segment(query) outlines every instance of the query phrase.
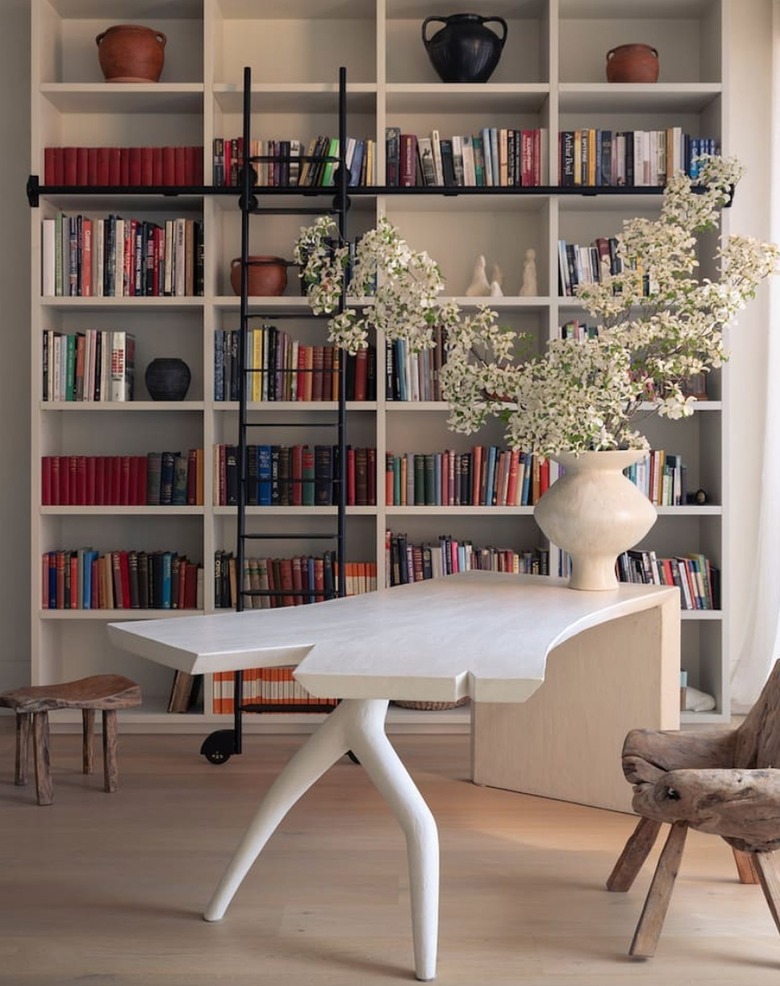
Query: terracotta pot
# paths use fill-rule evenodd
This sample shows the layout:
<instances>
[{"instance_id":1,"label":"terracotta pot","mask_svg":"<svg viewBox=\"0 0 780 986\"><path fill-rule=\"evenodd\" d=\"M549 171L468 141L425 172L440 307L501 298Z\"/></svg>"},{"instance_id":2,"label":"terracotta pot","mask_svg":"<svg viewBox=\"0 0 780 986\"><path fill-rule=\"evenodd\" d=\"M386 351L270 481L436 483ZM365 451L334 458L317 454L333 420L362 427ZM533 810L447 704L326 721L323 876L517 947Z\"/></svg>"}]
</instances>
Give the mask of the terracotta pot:
<instances>
[{"instance_id":1,"label":"terracotta pot","mask_svg":"<svg viewBox=\"0 0 780 986\"><path fill-rule=\"evenodd\" d=\"M659 72L658 51L650 45L635 43L618 46L607 52L606 61L606 77L609 82L622 83L657 83Z\"/></svg>"},{"instance_id":2,"label":"terracotta pot","mask_svg":"<svg viewBox=\"0 0 780 986\"><path fill-rule=\"evenodd\" d=\"M248 296L278 296L284 293L287 284L287 262L282 258L271 256L253 255L248 257ZM239 295L241 290L241 258L235 258L231 261L230 280L235 295Z\"/></svg>"},{"instance_id":3,"label":"terracotta pot","mask_svg":"<svg viewBox=\"0 0 780 986\"><path fill-rule=\"evenodd\" d=\"M165 33L139 25L116 25L99 34L96 38L101 69L107 82L157 82L161 76L164 60L164 50L167 39Z\"/></svg>"}]
</instances>

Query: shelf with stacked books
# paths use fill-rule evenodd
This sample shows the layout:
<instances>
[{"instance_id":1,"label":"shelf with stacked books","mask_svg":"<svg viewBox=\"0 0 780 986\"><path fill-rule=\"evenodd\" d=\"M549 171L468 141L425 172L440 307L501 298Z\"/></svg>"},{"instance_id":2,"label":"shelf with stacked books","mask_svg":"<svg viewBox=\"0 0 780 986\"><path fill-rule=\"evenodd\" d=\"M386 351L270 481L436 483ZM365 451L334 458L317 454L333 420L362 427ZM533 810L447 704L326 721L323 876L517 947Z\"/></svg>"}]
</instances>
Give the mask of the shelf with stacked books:
<instances>
[{"instance_id":1,"label":"shelf with stacked books","mask_svg":"<svg viewBox=\"0 0 780 986\"><path fill-rule=\"evenodd\" d=\"M216 609L212 559L232 544L236 507L219 502L219 447L234 441L238 409L229 360L241 307L229 276L241 246L237 188L225 186L225 143L242 133L242 66L252 66L252 131L263 144L262 204L280 210L303 200L315 207L327 202L331 187L283 185L287 141L307 152L317 138L336 135L337 67L348 67L349 137L373 151L372 165L350 189L349 232L355 238L386 214L415 248L429 250L444 272L447 294L468 306L488 304L539 353L566 323L583 318L575 298L558 291L558 241L585 246L619 231L623 218L658 213L661 187L600 185L581 161L597 145L603 180L605 135L663 132L723 141L729 94L724 41L728 11L720 0L659 0L650 20L621 0L497 1L490 11L508 22L507 40L497 68L485 84L445 83L436 75L419 33L429 9L423 0L298 0L282 12L276 2L162 0L152 25L168 35L162 81L119 86L102 82L94 39L107 25L101 0L72 5L35 0L31 167L41 186L40 207L33 210L33 282L41 282L40 221L81 215L94 222L114 215L160 225L177 218L203 222L202 292L153 297L46 294L33 307L33 555L87 545L97 550L140 550L135 538L144 525L174 524L173 534L143 548L174 547L204 566L203 612ZM376 450L376 503L350 506L348 558L376 564L378 584L386 583L385 531L434 545L441 536L518 553L548 550L548 569L558 571L558 551L542 543L530 506L386 502L386 456L469 454L476 445L504 449L499 427L469 438L447 431L447 410L429 384L436 374L396 352L390 367L378 339L373 384L348 398L349 444ZM728 468L727 370L712 378L691 419L676 422L646 421L651 447L683 458L688 494L702 491L703 501L658 506L659 519L642 549L666 558L698 552L722 569L724 610L686 610L683 620L683 664L691 684L716 696L716 712L696 715L693 721L725 721L728 713L728 541L732 508L722 476ZM203 449L203 505L42 504L39 474L43 457L126 455ZM317 424L335 409L335 401L306 392L307 358L329 346L324 323L310 319L294 267L281 297L250 299L260 330L273 326L286 357L271 364L261 342L257 365L277 387L249 402L257 419L298 423L276 441L279 446L319 445ZM213 720L211 682L204 682L204 713L168 716L169 674L105 649L99 611L43 611L35 604L34 680L41 681L118 662L144 686L145 707L132 718L153 728L198 730ZM499 160L498 185L463 185L426 185L419 150L412 187L396 187L387 150L387 127L422 141L482 136L482 178L486 182L484 132L520 131L519 150L531 140L531 183L503 186ZM132 402L52 400L42 388L44 338L120 330L135 335L135 389ZM605 53L628 38L639 38L659 50L661 73L658 83L606 83ZM126 149L126 169L146 166L138 185L121 184L60 185L55 156L91 167L106 166L105 147ZM193 377L184 401L152 401L143 380L150 361L168 355L184 358ZM252 227L251 253L290 261L302 218L272 213ZM167 148L204 148L191 186L176 177L168 195L157 183ZM266 511L288 531L302 520L328 525L334 506L250 505L247 517ZM449 712L390 711L399 728L468 728L468 709ZM558 134L580 132L580 184L562 185ZM247 724L255 730L311 727L286 712ZM117 21L142 22L148 13L134 0L122 0L112 15ZM535 251L536 290L522 284L527 250ZM482 256L486 286L470 291ZM301 554L315 554L316 544L301 544Z\"/></svg>"}]
</instances>

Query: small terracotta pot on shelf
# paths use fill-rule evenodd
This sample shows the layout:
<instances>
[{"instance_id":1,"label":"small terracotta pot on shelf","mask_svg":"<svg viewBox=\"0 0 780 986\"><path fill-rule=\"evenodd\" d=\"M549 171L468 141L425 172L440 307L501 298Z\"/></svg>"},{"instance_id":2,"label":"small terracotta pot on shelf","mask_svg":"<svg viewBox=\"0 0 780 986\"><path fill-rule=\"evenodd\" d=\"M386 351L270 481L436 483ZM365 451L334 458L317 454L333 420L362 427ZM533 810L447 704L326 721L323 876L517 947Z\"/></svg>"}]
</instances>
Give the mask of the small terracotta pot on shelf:
<instances>
[{"instance_id":1,"label":"small terracotta pot on shelf","mask_svg":"<svg viewBox=\"0 0 780 986\"><path fill-rule=\"evenodd\" d=\"M280 257L259 255L251 255L247 258L248 274L248 296L278 296L283 294L287 285L287 261ZM231 285L235 294L240 296L241 288L241 258L235 258L231 261L230 278Z\"/></svg>"},{"instance_id":2,"label":"small terracotta pot on shelf","mask_svg":"<svg viewBox=\"0 0 780 986\"><path fill-rule=\"evenodd\" d=\"M659 62L658 51L652 46L641 43L619 45L606 53L606 76L609 83L656 83L659 75Z\"/></svg>"},{"instance_id":3,"label":"small terracotta pot on shelf","mask_svg":"<svg viewBox=\"0 0 780 986\"><path fill-rule=\"evenodd\" d=\"M164 63L164 51L167 39L163 32L141 25L124 24L111 26L96 37L100 66L106 81L114 83L142 83L159 81Z\"/></svg>"}]
</instances>

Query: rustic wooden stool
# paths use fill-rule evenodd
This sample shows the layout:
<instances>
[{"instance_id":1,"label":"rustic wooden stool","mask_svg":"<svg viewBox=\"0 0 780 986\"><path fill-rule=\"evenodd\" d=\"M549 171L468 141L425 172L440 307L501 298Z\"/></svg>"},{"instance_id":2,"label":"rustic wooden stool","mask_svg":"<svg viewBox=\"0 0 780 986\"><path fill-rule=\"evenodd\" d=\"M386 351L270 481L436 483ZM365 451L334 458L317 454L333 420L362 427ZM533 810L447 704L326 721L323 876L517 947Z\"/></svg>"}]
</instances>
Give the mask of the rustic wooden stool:
<instances>
[{"instance_id":1,"label":"rustic wooden stool","mask_svg":"<svg viewBox=\"0 0 780 986\"><path fill-rule=\"evenodd\" d=\"M14 689L0 693L0 706L13 709L16 714L16 750L15 781L17 785L26 785L30 727L32 721L37 800L40 806L53 803L53 792L50 768L48 711L60 709L81 709L83 730L83 773L88 774L93 772L93 729L96 710L101 710L104 769L104 790L109 793L116 790L118 773L116 761L117 729L116 710L141 705L141 688L130 679L117 675L95 675L75 681Z\"/></svg>"},{"instance_id":2,"label":"rustic wooden stool","mask_svg":"<svg viewBox=\"0 0 780 986\"><path fill-rule=\"evenodd\" d=\"M664 922L689 827L722 837L733 849L741 883L760 883L775 924L780 931L780 743L780 663L778 659L752 710L737 728L726 731L677 731L631 730L625 740L622 756L623 773L634 788L633 809L641 817L606 883L608 891L623 892L629 890L655 842L663 823L671 824L628 954L645 959L653 956Z\"/></svg>"}]
</instances>

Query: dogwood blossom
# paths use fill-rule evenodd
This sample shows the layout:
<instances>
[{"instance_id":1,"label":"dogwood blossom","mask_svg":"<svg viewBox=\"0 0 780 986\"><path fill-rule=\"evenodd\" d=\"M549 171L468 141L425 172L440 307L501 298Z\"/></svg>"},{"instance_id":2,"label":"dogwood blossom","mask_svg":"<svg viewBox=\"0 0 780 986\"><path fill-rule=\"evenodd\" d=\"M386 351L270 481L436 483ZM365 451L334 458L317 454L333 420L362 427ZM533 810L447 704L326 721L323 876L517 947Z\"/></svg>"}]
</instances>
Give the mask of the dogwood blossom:
<instances>
[{"instance_id":1,"label":"dogwood blossom","mask_svg":"<svg viewBox=\"0 0 780 986\"><path fill-rule=\"evenodd\" d=\"M509 445L549 456L558 452L647 447L647 440L636 428L635 417L653 412L674 420L693 414L694 400L684 392L688 379L709 372L729 359L722 334L768 275L779 269L780 247L738 235L719 242L714 259L720 272L717 280L697 276L699 233L718 227L721 211L732 195L743 170L735 159L701 156L697 183L680 171L668 178L658 219L642 217L626 221L618 238L619 274L603 266L600 282L578 286L577 297L586 311L599 322L595 339L550 341L543 353L529 356L530 338L499 324L496 312L485 306L463 311L455 301L438 298L445 285L438 266L424 251L414 251L384 217L359 240L352 262L350 293L373 298L363 306L339 309L350 250L338 241L335 220L324 216L302 231L294 252L313 312L331 315L329 340L353 353L366 344L370 331L381 330L387 340L405 339L413 352L433 345L433 327L444 327L447 357L440 374L443 396L450 406L449 428L471 434L493 416L504 421Z\"/></svg>"},{"instance_id":2,"label":"dogwood blossom","mask_svg":"<svg viewBox=\"0 0 780 986\"><path fill-rule=\"evenodd\" d=\"M762 280L779 268L780 248L749 237L733 236L720 243L714 258L720 269L719 279L696 278L698 233L718 227L720 215L743 171L737 161L714 156L701 156L697 184L680 171L669 178L658 219L638 218L626 221L617 242L623 270L613 275L605 264L600 282L581 285L576 293L585 310L598 320L597 337L589 340L557 340L549 342L545 352L521 363L493 346L494 330L480 335L454 327L449 339L449 356L441 374L444 394L450 405L450 428L470 434L493 415L506 421L506 438L512 445L551 456L558 452L648 447L647 439L636 430L635 418L652 412L675 420L694 413L694 401L685 391L686 382L695 375L708 373L728 360L723 331L753 296Z\"/></svg>"}]
</instances>

